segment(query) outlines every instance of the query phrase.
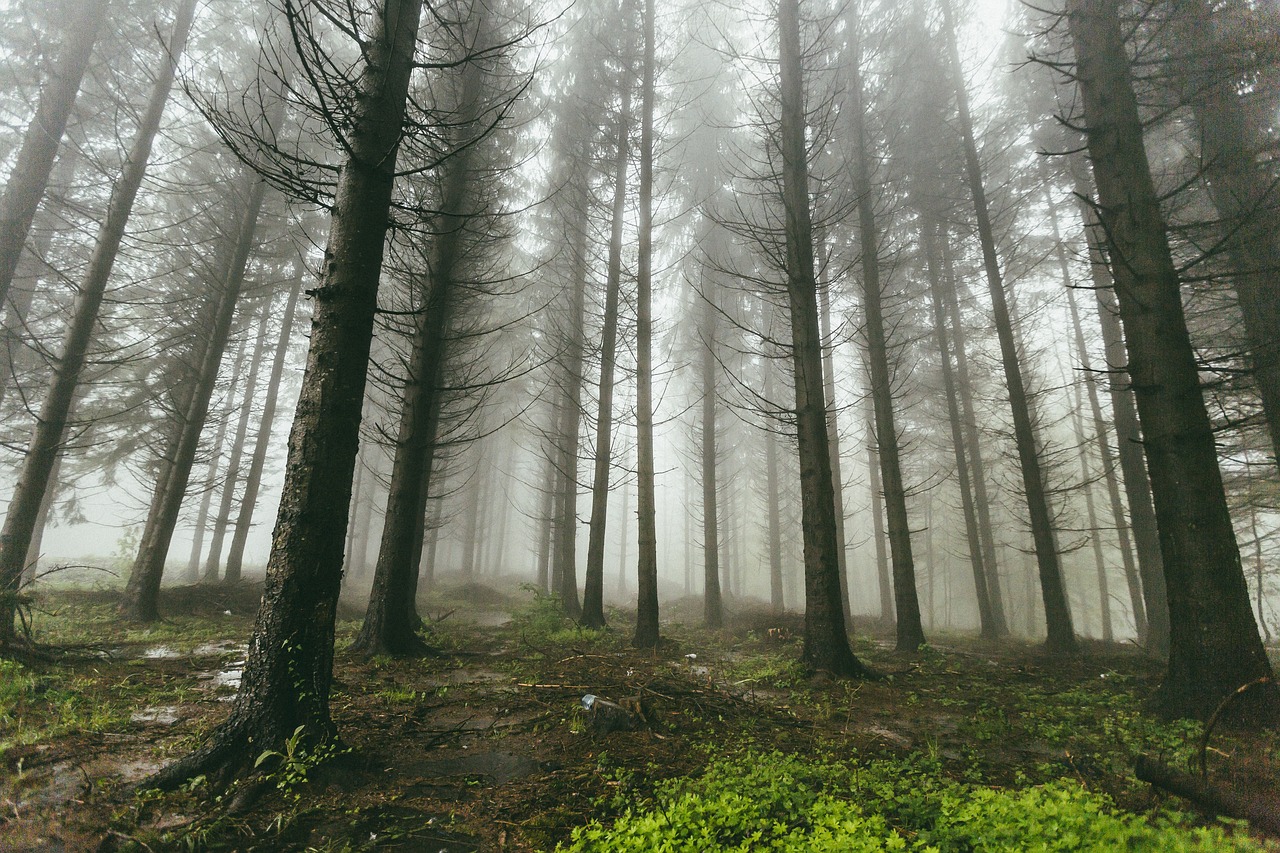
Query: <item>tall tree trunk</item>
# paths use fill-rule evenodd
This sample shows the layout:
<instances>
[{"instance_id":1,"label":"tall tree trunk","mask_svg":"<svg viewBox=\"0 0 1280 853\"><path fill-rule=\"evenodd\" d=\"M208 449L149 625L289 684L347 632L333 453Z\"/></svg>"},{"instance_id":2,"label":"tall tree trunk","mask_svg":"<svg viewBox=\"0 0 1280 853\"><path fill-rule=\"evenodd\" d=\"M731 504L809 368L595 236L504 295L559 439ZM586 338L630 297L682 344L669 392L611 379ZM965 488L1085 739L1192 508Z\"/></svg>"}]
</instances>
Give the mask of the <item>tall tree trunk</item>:
<instances>
[{"instance_id":1,"label":"tall tree trunk","mask_svg":"<svg viewBox=\"0 0 1280 853\"><path fill-rule=\"evenodd\" d=\"M1244 684L1272 674L1253 615L1218 464L1217 455L1181 301L1181 284L1173 260L1149 167L1117 0L1068 0L1067 17L1074 45L1089 148L1098 190L1099 213L1108 244L1148 464L1164 562L1171 627L1168 670L1156 700L1164 712L1208 717L1223 699ZM1275 712L1274 692L1266 694L1268 712Z\"/></svg>"},{"instance_id":2,"label":"tall tree trunk","mask_svg":"<svg viewBox=\"0 0 1280 853\"><path fill-rule=\"evenodd\" d=\"M203 572L203 580L216 582L221 567L222 551L228 526L232 523L231 515L241 471L249 423L258 391L258 377L264 356L270 320L270 303L263 305L263 314L260 320L251 353L249 370L232 443L212 537ZM236 583L239 579L238 573L234 578L229 575L225 578L227 583Z\"/></svg>"},{"instance_id":3,"label":"tall tree trunk","mask_svg":"<svg viewBox=\"0 0 1280 853\"><path fill-rule=\"evenodd\" d=\"M477 122L483 108L484 68L474 59L461 67L458 100L452 111L453 154L442 165L440 210L427 267L430 277L425 303L416 323L396 443L381 540L369 600L361 630L351 648L365 655L408 655L424 653L428 648L416 631L421 622L416 609L418 566L426 499L432 486L429 480L454 315L462 297L462 260L471 238L466 229L478 212L474 169ZM482 51L491 42L483 13L476 13L466 26L477 35L469 50Z\"/></svg>"},{"instance_id":4,"label":"tall tree trunk","mask_svg":"<svg viewBox=\"0 0 1280 853\"><path fill-rule=\"evenodd\" d=\"M786 603L785 598L782 553L781 518L781 496L782 486L779 475L778 442L774 429L766 425L764 436L766 459L766 482L767 544L769 567L771 609L776 613L784 612ZM765 400L773 400L773 364L765 364Z\"/></svg>"},{"instance_id":5,"label":"tall tree trunk","mask_svg":"<svg viewBox=\"0 0 1280 853\"><path fill-rule=\"evenodd\" d=\"M720 546L717 493L717 358L716 354L718 302L714 275L707 275L704 268L700 328L700 374L702 398L701 415L701 473L703 529L704 625L715 630L723 626L723 609L720 580L719 551Z\"/></svg>"},{"instance_id":6,"label":"tall tree trunk","mask_svg":"<svg viewBox=\"0 0 1280 853\"><path fill-rule=\"evenodd\" d=\"M796 399L796 427L801 480L802 528L805 572L806 604L802 660L807 666L839 676L864 677L871 673L852 652L846 630L840 591L832 475L826 429L827 406L824 393L809 192L804 93L799 26L799 0L781 0L778 13L780 46L782 191L785 222L787 288L789 297Z\"/></svg>"},{"instance_id":7,"label":"tall tree trunk","mask_svg":"<svg viewBox=\"0 0 1280 853\"><path fill-rule=\"evenodd\" d=\"M227 429L234 400L240 389L240 381L248 348L247 341L242 340L235 356L226 392L228 416L220 418L211 445L211 452L206 479L201 488L202 495L194 526L193 545L186 571L186 579L193 583L200 579L201 558L203 554L203 540L208 528L208 522L215 485L218 481L220 464L227 449L225 445ZM162 486L172 475L172 457L167 449L161 463L161 472L157 478L157 489L168 486ZM184 426L179 418L174 418L174 433L169 440L169 447L176 447ZM191 395L195 392L194 383L190 383L191 391L184 397L185 403L181 411L186 411L190 404Z\"/></svg>"},{"instance_id":8,"label":"tall tree trunk","mask_svg":"<svg viewBox=\"0 0 1280 853\"><path fill-rule=\"evenodd\" d=\"M562 319L565 330L564 352L560 356L560 382L554 452L556 481L551 564L551 585L570 618L579 618L581 611L577 586L577 508L582 386L585 360L584 313L587 272L587 236L582 218L586 216L584 176L576 174L571 191L578 196L571 212L580 220L569 225L570 276L567 317ZM589 162L589 139L583 138L578 156L582 162Z\"/></svg>"},{"instance_id":9,"label":"tall tree trunk","mask_svg":"<svg viewBox=\"0 0 1280 853\"><path fill-rule=\"evenodd\" d=\"M883 626L892 626L895 619L893 592L886 535L884 525L884 501L881 480L881 466L876 443L873 411L867 413L866 425L866 444L868 459L868 473L872 522L872 537L875 555L880 608L880 621ZM870 394L866 399L868 409L873 408Z\"/></svg>"},{"instance_id":10,"label":"tall tree trunk","mask_svg":"<svg viewBox=\"0 0 1280 853\"><path fill-rule=\"evenodd\" d=\"M107 14L108 0L84 0L73 5L74 13L66 28L64 40L51 73L41 91L35 114L25 133L11 174L0 201L0 306L6 306L16 271L39 204L45 193L54 162L97 38ZM172 43L178 47L180 40L175 38Z\"/></svg>"},{"instance_id":11,"label":"tall tree trunk","mask_svg":"<svg viewBox=\"0 0 1280 853\"><path fill-rule=\"evenodd\" d=\"M1057 214L1050 198L1049 210L1057 260L1066 291L1075 344L1092 417L1095 443L1098 447L1112 513L1112 521L1116 531L1137 635L1140 642L1145 643L1149 632L1141 586L1132 548L1116 475L1117 462L1108 438L1106 424L1101 408L1092 361L1086 344L1078 306L1059 227ZM1102 611L1104 621L1104 639L1110 640L1109 604L1104 596ZM1095 525L1094 542L1095 548L1100 548L1100 534ZM1100 565L1099 585L1105 587L1105 578ZM1092 494L1087 492L1088 502L1092 502ZM1086 464L1082 450L1082 465Z\"/></svg>"},{"instance_id":12,"label":"tall tree trunk","mask_svg":"<svg viewBox=\"0 0 1280 853\"><path fill-rule=\"evenodd\" d=\"M655 50L655 0L644 0L644 51L642 83L639 203L638 261L637 272L637 436L638 516L637 619L631 644L638 648L655 648L659 639L659 620L655 478L653 436L652 363L652 325L651 302L653 207L652 203L654 150Z\"/></svg>"},{"instance_id":13,"label":"tall tree trunk","mask_svg":"<svg viewBox=\"0 0 1280 853\"><path fill-rule=\"evenodd\" d=\"M894 408L892 381L879 272L878 244L869 160L871 156L865 126L861 58L855 35L851 38L852 54L848 63L851 105L850 116L853 132L853 179L857 201L868 367L874 411L876 444L878 448L885 502L893 573L896 620L896 648L900 651L915 651L925 642L919 606L904 483Z\"/></svg>"},{"instance_id":14,"label":"tall tree trunk","mask_svg":"<svg viewBox=\"0 0 1280 853\"><path fill-rule=\"evenodd\" d=\"M536 517L539 539L538 549L535 556L535 582L539 591L546 592L551 590L550 565L552 553L556 486L557 481L554 451L549 447L543 465L544 470L540 495L540 506L539 513ZM554 406L551 415L551 422L557 421Z\"/></svg>"},{"instance_id":15,"label":"tall tree trunk","mask_svg":"<svg viewBox=\"0 0 1280 853\"><path fill-rule=\"evenodd\" d=\"M969 187L973 202L993 310L993 317L1001 350L1003 371L1008 392L1022 479L1046 612L1047 648L1058 653L1075 650L1075 640L1062 577L1060 556L1055 549L1051 516L1028 399L994 239L972 125L950 0L943 0L944 28L952 63Z\"/></svg>"},{"instance_id":16,"label":"tall tree trunk","mask_svg":"<svg viewBox=\"0 0 1280 853\"><path fill-rule=\"evenodd\" d=\"M956 366L956 376L968 461L972 467L974 499L992 617L996 632L1001 636L1007 636L1009 631L998 567L985 468L974 402L974 385L968 362L966 335L958 299L958 281L954 271L948 230L943 226L940 233L944 278L944 296L950 321Z\"/></svg>"},{"instance_id":17,"label":"tall tree trunk","mask_svg":"<svg viewBox=\"0 0 1280 853\"><path fill-rule=\"evenodd\" d=\"M601 348L601 359L591 513L581 622L585 627L600 628L605 626L603 600L605 544L612 455L613 402L619 296L622 266L623 230L626 207L627 168L629 161L629 139L631 119L631 96L630 79L625 79L622 88L614 166L614 191Z\"/></svg>"},{"instance_id":18,"label":"tall tree trunk","mask_svg":"<svg viewBox=\"0 0 1280 853\"><path fill-rule=\"evenodd\" d=\"M1092 473L1089 459L1088 438L1085 434L1083 413L1084 409L1084 395L1078 382L1073 382L1070 376L1064 375L1064 383L1073 387L1074 405L1072 409L1072 424L1077 443L1081 475L1081 487L1085 495L1087 533L1094 559L1099 599L1099 613L1102 640L1110 644L1114 639L1107 566L1102 547L1101 527L1099 522L1093 490L1095 478ZM1088 608L1085 608L1085 631L1088 635ZM1137 600L1142 600L1138 591Z\"/></svg>"},{"instance_id":19,"label":"tall tree trunk","mask_svg":"<svg viewBox=\"0 0 1280 853\"><path fill-rule=\"evenodd\" d=\"M834 353L835 343L832 332L829 283L819 281L819 292L820 332L823 340L823 360L824 392L830 408L827 417L828 443L831 463L836 524L837 552L843 613L847 624L851 624L852 615L851 600L852 593L847 560L847 544L838 416L838 408L835 404L836 386L834 364Z\"/></svg>"},{"instance_id":20,"label":"tall tree trunk","mask_svg":"<svg viewBox=\"0 0 1280 853\"><path fill-rule=\"evenodd\" d=\"M14 641L16 591L54 462L62 445L68 414L73 401L109 279L138 192L144 177L153 144L173 82L177 58L184 50L197 0L184 0L178 10L172 34L135 139L116 184L89 263L79 287L50 386L41 407L0 535L0 647Z\"/></svg>"},{"instance_id":21,"label":"tall tree trunk","mask_svg":"<svg viewBox=\"0 0 1280 853\"><path fill-rule=\"evenodd\" d=\"M941 262L937 245L937 224L925 218L921 225L921 234L925 249L927 274L930 290L935 342L939 354L958 484L965 524L966 539L979 614L981 636L988 639L998 639L1001 635L992 616L992 608L987 583L987 571L983 561L983 551L974 500L959 404L951 358L951 349L946 332L946 311L943 300L939 268ZM930 574L930 610L932 615L933 607L932 600L933 578Z\"/></svg>"},{"instance_id":22,"label":"tall tree trunk","mask_svg":"<svg viewBox=\"0 0 1280 853\"><path fill-rule=\"evenodd\" d=\"M149 622L159 618L158 595L170 543L177 523L208 412L220 365L230 334L258 224L267 183L244 166L243 206L231 256L221 278L217 309L196 375L188 406L182 414L180 439L168 455L169 472L158 483L122 603L122 611L132 621ZM224 484L239 475L229 465ZM232 459L236 458L238 448L233 444Z\"/></svg>"},{"instance_id":23,"label":"tall tree trunk","mask_svg":"<svg viewBox=\"0 0 1280 853\"><path fill-rule=\"evenodd\" d=\"M225 577L228 582L234 582L242 576L243 559L248 536L251 529L267 453L269 449L283 373L293 329L295 315L302 285L302 266L300 262L294 264L294 274L287 297L276 344L259 424L254 441L254 449L245 481L245 488L226 563Z\"/></svg>"},{"instance_id":24,"label":"tall tree trunk","mask_svg":"<svg viewBox=\"0 0 1280 853\"><path fill-rule=\"evenodd\" d=\"M1105 355L1109 396L1117 437L1117 449L1137 558L1148 631L1145 643L1152 653L1162 659L1167 656L1169 645L1169 614L1159 534L1133 390L1126 382L1128 358L1112 281L1104 254L1101 231L1093 205L1087 164L1082 156L1073 158L1071 166L1077 201L1085 227L1085 236Z\"/></svg>"},{"instance_id":25,"label":"tall tree trunk","mask_svg":"<svg viewBox=\"0 0 1280 853\"><path fill-rule=\"evenodd\" d=\"M620 549L617 580L619 597L625 599L628 592L626 577L628 565L628 549L629 539L628 532L630 528L630 498L631 490L625 481L621 486L622 494L622 516L623 522L620 528Z\"/></svg>"},{"instance_id":26,"label":"tall tree trunk","mask_svg":"<svg viewBox=\"0 0 1280 853\"><path fill-rule=\"evenodd\" d=\"M356 86L345 162L338 179L321 279L316 288L309 353L290 442L283 489L263 594L240 689L229 717L198 750L163 770L148 783L156 787L172 787L201 772L215 778L246 770L265 749L283 749L286 740L300 730L306 746L335 736L329 705L336 609L341 580L343 549L387 224L421 9L421 0L384 0L372 17L372 28L364 44L365 57Z\"/></svg>"}]
</instances>

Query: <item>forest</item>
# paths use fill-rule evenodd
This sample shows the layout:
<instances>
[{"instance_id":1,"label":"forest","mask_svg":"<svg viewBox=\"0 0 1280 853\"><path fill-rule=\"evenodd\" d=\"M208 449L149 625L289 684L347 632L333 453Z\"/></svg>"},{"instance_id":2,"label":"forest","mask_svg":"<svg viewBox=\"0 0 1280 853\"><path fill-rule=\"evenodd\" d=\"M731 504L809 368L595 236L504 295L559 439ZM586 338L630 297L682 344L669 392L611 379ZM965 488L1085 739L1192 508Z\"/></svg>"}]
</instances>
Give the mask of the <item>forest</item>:
<instances>
[{"instance_id":1,"label":"forest","mask_svg":"<svg viewBox=\"0 0 1280 853\"><path fill-rule=\"evenodd\" d=\"M1280 2L1272 0L145 0L0 0L0 851L1280 851L1280 640L1271 631L1280 613Z\"/></svg>"}]
</instances>

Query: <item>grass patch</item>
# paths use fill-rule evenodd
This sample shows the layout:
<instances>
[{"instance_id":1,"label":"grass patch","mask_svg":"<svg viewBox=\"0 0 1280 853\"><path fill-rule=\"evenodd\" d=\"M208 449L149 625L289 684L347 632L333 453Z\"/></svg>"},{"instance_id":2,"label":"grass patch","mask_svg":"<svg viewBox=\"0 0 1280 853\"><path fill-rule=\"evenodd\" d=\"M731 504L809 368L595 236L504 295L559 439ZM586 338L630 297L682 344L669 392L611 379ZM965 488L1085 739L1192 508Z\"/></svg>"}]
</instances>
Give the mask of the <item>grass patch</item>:
<instances>
[{"instance_id":1,"label":"grass patch","mask_svg":"<svg viewBox=\"0 0 1280 853\"><path fill-rule=\"evenodd\" d=\"M1226 825L1194 826L1185 815L1167 810L1144 816L1120 811L1106 795L1089 791L1077 781L1065 779L1006 790L948 777L935 757L849 761L749 752L740 755L714 758L702 775L660 782L651 800L625 810L609 824L596 821L574 831L571 841L559 848L566 853L620 853L650 851L846 851L1084 851L1107 850L1153 851L1275 851Z\"/></svg>"}]
</instances>

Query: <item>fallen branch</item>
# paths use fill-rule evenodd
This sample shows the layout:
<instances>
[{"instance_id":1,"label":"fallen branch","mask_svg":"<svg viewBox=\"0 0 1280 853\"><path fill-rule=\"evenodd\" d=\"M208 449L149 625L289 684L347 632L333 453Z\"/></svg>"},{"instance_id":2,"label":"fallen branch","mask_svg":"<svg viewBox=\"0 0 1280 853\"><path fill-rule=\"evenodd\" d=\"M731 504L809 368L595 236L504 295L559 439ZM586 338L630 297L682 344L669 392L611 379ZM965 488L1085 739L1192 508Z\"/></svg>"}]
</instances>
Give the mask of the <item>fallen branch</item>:
<instances>
[{"instance_id":1,"label":"fallen branch","mask_svg":"<svg viewBox=\"0 0 1280 853\"><path fill-rule=\"evenodd\" d=\"M1179 771L1147 756L1141 756L1134 767L1138 779L1190 801L1200 807L1215 813L1248 821L1254 828L1280 835L1280 799L1257 791L1241 790L1209 782Z\"/></svg>"}]
</instances>

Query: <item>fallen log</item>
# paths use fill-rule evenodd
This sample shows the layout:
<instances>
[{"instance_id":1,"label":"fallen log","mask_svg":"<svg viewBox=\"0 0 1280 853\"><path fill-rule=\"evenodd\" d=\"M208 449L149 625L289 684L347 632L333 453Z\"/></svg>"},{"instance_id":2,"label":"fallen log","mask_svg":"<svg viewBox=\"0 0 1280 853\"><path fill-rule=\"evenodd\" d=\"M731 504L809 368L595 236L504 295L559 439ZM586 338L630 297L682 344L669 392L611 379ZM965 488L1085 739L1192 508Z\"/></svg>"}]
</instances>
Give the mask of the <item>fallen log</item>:
<instances>
[{"instance_id":1,"label":"fallen log","mask_svg":"<svg viewBox=\"0 0 1280 853\"><path fill-rule=\"evenodd\" d=\"M1280 836L1280 798L1259 791L1245 790L1214 783L1180 771L1147 756L1141 756L1135 764L1135 773L1138 779L1183 798L1206 810L1229 817L1245 820L1254 828Z\"/></svg>"}]
</instances>

